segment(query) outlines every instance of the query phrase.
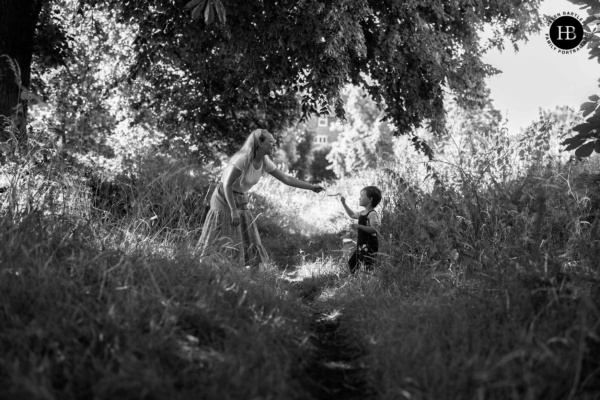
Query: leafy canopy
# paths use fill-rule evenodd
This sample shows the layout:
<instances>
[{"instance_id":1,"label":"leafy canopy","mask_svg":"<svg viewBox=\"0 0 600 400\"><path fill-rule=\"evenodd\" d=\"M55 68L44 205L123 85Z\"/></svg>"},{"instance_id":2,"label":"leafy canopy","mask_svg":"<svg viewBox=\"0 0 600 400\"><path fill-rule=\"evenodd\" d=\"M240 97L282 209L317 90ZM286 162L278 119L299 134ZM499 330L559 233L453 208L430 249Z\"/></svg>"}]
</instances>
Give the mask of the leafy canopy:
<instances>
[{"instance_id":1,"label":"leafy canopy","mask_svg":"<svg viewBox=\"0 0 600 400\"><path fill-rule=\"evenodd\" d=\"M145 77L155 89L142 100L164 113L163 123L174 128L184 126L206 145L212 140L235 136L258 125L277 130L295 120L300 112L304 115L333 111L339 118L344 116L341 98L342 88L349 83L364 87L385 112L386 117L397 129L397 134L407 134L427 120L435 132L442 132L444 125L443 99L446 93L453 93L461 106L477 106L484 97L484 78L497 71L479 60L486 47L481 45L479 33L485 24L492 24L495 34L486 46L503 46L503 36L514 43L539 29L541 21L538 11L539 1L503 0L411 0L335 0L324 2L313 0L274 0L235 2L228 0L206 0L189 2L185 0L82 0L89 5L102 5L115 8L121 20L137 26L136 55L131 77ZM300 110L296 108L297 95L300 101Z\"/></svg>"}]
</instances>

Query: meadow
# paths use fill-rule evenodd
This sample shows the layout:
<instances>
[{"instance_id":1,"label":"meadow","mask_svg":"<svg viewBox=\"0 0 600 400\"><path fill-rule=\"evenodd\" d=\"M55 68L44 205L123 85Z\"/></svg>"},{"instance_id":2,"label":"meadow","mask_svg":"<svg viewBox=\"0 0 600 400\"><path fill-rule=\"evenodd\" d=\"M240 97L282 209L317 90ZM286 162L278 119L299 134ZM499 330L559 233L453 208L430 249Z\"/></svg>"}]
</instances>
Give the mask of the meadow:
<instances>
[{"instance_id":1,"label":"meadow","mask_svg":"<svg viewBox=\"0 0 600 400\"><path fill-rule=\"evenodd\" d=\"M272 263L258 271L236 269L217 257L200 258L197 249L211 176L215 173L187 160L147 162L135 179L117 179L109 183L92 179L59 157L43 163L34 151L5 161L1 168L0 271L0 399L191 399L305 399L320 398L440 399L600 399L600 185L598 156L582 160L558 153L543 130L537 137L549 145L532 148L533 140L499 135L463 155L464 146L439 148L437 161L429 161L411 150L408 141L398 140L395 158L376 169L359 171L351 177L328 183L326 193L316 194L286 187L270 179L262 180L252 194L252 205ZM337 193L344 195L355 210L360 188L374 184L382 189L380 252L374 273L348 274L346 263L351 246L343 247L343 239L352 236Z\"/></svg>"}]
</instances>

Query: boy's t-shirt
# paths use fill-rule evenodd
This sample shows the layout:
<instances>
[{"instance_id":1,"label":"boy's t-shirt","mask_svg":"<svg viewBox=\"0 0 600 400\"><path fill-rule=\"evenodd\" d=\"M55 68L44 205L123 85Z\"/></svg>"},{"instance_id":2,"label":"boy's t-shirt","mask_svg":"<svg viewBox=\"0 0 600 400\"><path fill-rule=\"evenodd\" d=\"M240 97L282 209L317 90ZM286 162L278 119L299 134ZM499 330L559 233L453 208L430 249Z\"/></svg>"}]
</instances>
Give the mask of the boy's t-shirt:
<instances>
[{"instance_id":1,"label":"boy's t-shirt","mask_svg":"<svg viewBox=\"0 0 600 400\"><path fill-rule=\"evenodd\" d=\"M380 229L381 223L380 218L377 212L378 211L373 210L367 217L369 224L369 226L373 227L379 231ZM367 212L363 209L360 213L360 215L366 215ZM371 235L378 235L375 233Z\"/></svg>"}]
</instances>

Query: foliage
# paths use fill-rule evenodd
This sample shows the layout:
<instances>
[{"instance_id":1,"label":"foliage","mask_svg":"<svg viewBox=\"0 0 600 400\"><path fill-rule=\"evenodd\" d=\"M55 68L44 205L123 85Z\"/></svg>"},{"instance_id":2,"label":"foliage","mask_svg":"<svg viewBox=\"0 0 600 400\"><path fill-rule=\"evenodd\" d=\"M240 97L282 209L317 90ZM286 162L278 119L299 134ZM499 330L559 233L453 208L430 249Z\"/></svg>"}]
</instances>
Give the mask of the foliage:
<instances>
[{"instance_id":1,"label":"foliage","mask_svg":"<svg viewBox=\"0 0 600 400\"><path fill-rule=\"evenodd\" d=\"M482 95L482 100L480 105L476 107L462 107L458 105L456 99L450 99L446 101L445 106L447 117L447 129L456 132L461 132L462 135L467 136L471 133L476 133L481 136L490 137L494 135L502 123L502 117L501 112L494 107L490 94L490 90L486 89ZM434 144L447 139L443 136L439 138L432 138Z\"/></svg>"},{"instance_id":2,"label":"foliage","mask_svg":"<svg viewBox=\"0 0 600 400\"><path fill-rule=\"evenodd\" d=\"M456 123L449 130L449 134L441 140L437 140L434 147L437 154L435 168L437 177L456 190L465 190L471 186L487 188L497 187L498 183L519 178L532 171L540 172L549 169L562 170L572 157L560 150L560 143L567 134L570 126L582 119L575 112L567 107L558 107L553 111L540 111L540 118L532 123L518 135L511 134L495 117L489 120L489 125L469 122L470 118L465 119L463 110L456 110L454 116ZM492 109L488 117L478 115L477 120L496 115L496 111Z\"/></svg>"},{"instance_id":3,"label":"foliage","mask_svg":"<svg viewBox=\"0 0 600 400\"><path fill-rule=\"evenodd\" d=\"M29 213L15 226L4 218L0 219L0 268L3 278L0 283L2 329L0 333L0 398L42 397L107 399L152 396L175 399L187 399L199 396L206 399L236 399L276 397L294 399L307 398L301 380L304 363L300 358L307 353L307 327L294 300L279 296L275 275L266 273L250 278L242 271L205 267L192 254L176 253L176 258L125 253L111 248L105 250L90 248L90 240L95 234L92 228L71 225L66 221L48 221L38 213ZM153 243L158 248L166 243Z\"/></svg>"},{"instance_id":4,"label":"foliage","mask_svg":"<svg viewBox=\"0 0 600 400\"><path fill-rule=\"evenodd\" d=\"M585 335L598 335L599 329L596 320L598 297L581 276L554 277L539 270L530 271L502 264L479 272L479 278L456 266L445 270L423 265L419 268L397 264L380 267L385 278L375 279L365 275L341 288L330 289L318 304L325 310L352 309L340 317L340 336L353 338L355 346L363 349L355 364L367 365L367 378L376 392L376 398L385 400L400 399L482 398L496 400L516 400L525 398L566 399L571 392L574 398L594 398L597 392L595 370L599 365L595 355L599 341L585 339Z\"/></svg>"},{"instance_id":5,"label":"foliage","mask_svg":"<svg viewBox=\"0 0 600 400\"><path fill-rule=\"evenodd\" d=\"M37 23L45 1L41 0L28 0L20 1L11 0L0 3L0 140L4 142L12 140L12 146L24 147L27 141L27 114L30 89L31 69L31 63L34 47L34 36L37 29ZM16 128L12 135L4 129L11 124L6 122L7 117L11 119Z\"/></svg>"},{"instance_id":6,"label":"foliage","mask_svg":"<svg viewBox=\"0 0 600 400\"><path fill-rule=\"evenodd\" d=\"M289 164L289 169L297 172L297 177L303 180L309 175L309 166L311 165L311 161L313 157L311 153L314 139L314 131L309 128L306 124L301 124L300 132L296 127L295 137L296 139L296 152L297 160Z\"/></svg>"},{"instance_id":7,"label":"foliage","mask_svg":"<svg viewBox=\"0 0 600 400\"><path fill-rule=\"evenodd\" d=\"M311 176L311 181L318 183L325 181L332 181L336 179L336 176L332 169L332 164L327 158L331 150L330 146L317 150L313 151L313 160L309 168Z\"/></svg>"},{"instance_id":8,"label":"foliage","mask_svg":"<svg viewBox=\"0 0 600 400\"><path fill-rule=\"evenodd\" d=\"M169 127L189 126L196 142L207 146L206 140L232 137L259 125L278 131L296 117L294 91L301 93L303 115L322 113L334 108L339 117L344 116L339 93L349 81L366 87L377 103L385 105L386 113L401 133L406 133L427 119L440 129L443 118L443 87L447 87L457 94L460 104L478 102L484 78L494 71L479 60L482 50L477 32L486 23L494 24L497 34L490 45L502 46L501 38L504 33L513 41L521 40L538 28L540 21L537 11L538 2L500 1L471 3L466 1L446 2L426 0L404 5L391 1L359 1L340 0L325 3L285 1L247 2L233 5L226 2L189 2L194 18L204 12L204 16L191 23L183 12L184 2L131 0L122 2L109 0L100 3L114 5L123 21L137 25L136 62L132 69L133 76L144 76L155 88L142 102L163 111L162 118ZM208 23L215 7L222 23ZM226 23L221 9L221 4L226 9Z\"/></svg>"},{"instance_id":9,"label":"foliage","mask_svg":"<svg viewBox=\"0 0 600 400\"><path fill-rule=\"evenodd\" d=\"M530 124L520 135L520 141L524 143L518 153L523 160L534 161L539 165L553 165L553 167L559 169L574 157L560 148L560 144L568 135L573 125L583 123L584 119L579 113L566 106L561 107L557 107L553 110L544 110L540 109L540 116L538 120Z\"/></svg>"},{"instance_id":10,"label":"foliage","mask_svg":"<svg viewBox=\"0 0 600 400\"><path fill-rule=\"evenodd\" d=\"M91 398L106 399L157 396L161 398L184 399L200 397L208 399L267 397L293 399L308 398L302 376L310 354L308 323L297 300L284 294L276 272L268 269L251 275L224 264L207 265L195 251L197 219L186 211L200 211L189 203L189 194L205 177L187 175L188 171L167 171L164 165L147 166L147 174L131 189L136 196L127 216L118 220L94 209L85 179L73 173L71 166L60 161L39 164L36 155L28 152L26 162L5 164L0 167L0 298L3 305L0 315L0 398Z\"/></svg>"},{"instance_id":11,"label":"foliage","mask_svg":"<svg viewBox=\"0 0 600 400\"><path fill-rule=\"evenodd\" d=\"M131 47L134 30L129 26L117 23L111 13L97 10L91 15L79 14L76 2L66 0L55 4L49 13L60 15L65 35L69 37L69 50L72 55L57 66L45 68L44 61L36 58L34 62L35 79L47 102L44 107L35 107L30 111L29 132L31 139L51 143L51 147L67 158L104 179L109 179L120 173L134 175L139 172L141 160L148 154L162 155L165 149L165 135L156 131L157 120L155 115L145 108L135 107L135 99L149 87L141 80L129 83L125 80L132 55ZM174 155L179 150L176 142L170 142L168 147Z\"/></svg>"},{"instance_id":12,"label":"foliage","mask_svg":"<svg viewBox=\"0 0 600 400\"><path fill-rule=\"evenodd\" d=\"M309 168L313 159L312 152L315 131L307 122L301 122L294 126L286 128L280 136L280 144L278 153L275 158L275 162L280 161L285 164L285 169L295 172L298 178L303 180L309 175Z\"/></svg>"},{"instance_id":13,"label":"foliage","mask_svg":"<svg viewBox=\"0 0 600 400\"><path fill-rule=\"evenodd\" d=\"M295 93L278 91L265 84L258 90L247 83L249 74L239 60L241 54L228 52L224 45L225 38L204 30L202 25L192 25L180 2L157 1L152 4L140 1L115 3L119 22L135 26L136 34L134 42L135 62L130 69L129 79L141 79L153 88L140 93L133 103L135 107L148 109L156 113L159 129L166 132L170 141L182 140L190 146L194 146L202 156L215 158L214 152L232 152L245 137L248 131L259 126L277 132L296 120L298 112Z\"/></svg>"},{"instance_id":14,"label":"foliage","mask_svg":"<svg viewBox=\"0 0 600 400\"><path fill-rule=\"evenodd\" d=\"M473 132L475 147L457 144L464 155L462 163L429 162L428 167L417 169L411 154L388 163L386 168L366 170L339 181L331 191L340 191L370 183L381 187L383 194L379 262L373 275L366 273L330 285L314 296L316 304L331 313L335 310L352 310L340 316L340 335L351 337L362 352L354 361L357 365L368 365L368 378L380 399L408 398L483 397L493 399L520 399L527 396L557 399L595 396L598 340L587 340L584 335L598 335L600 327L596 319L600 298L597 287L600 276L600 233L598 180L586 172L598 168L594 160L568 160L557 151L559 139L578 116L571 110L560 108L551 112L545 112L520 137L509 136L501 126L486 132ZM450 157L452 152L437 148L436 154ZM346 260L341 259L338 273L344 274ZM507 163L497 163L504 155L511 155ZM580 376L575 380L564 377Z\"/></svg>"},{"instance_id":15,"label":"foliage","mask_svg":"<svg viewBox=\"0 0 600 400\"><path fill-rule=\"evenodd\" d=\"M394 148L403 155L375 169L364 169L329 186L328 194L343 192L354 197L365 184L376 184L384 192L379 262L374 272L348 278L338 233L349 222L338 199L292 188L272 179L262 179L251 196L265 246L276 253L279 266L300 269L284 284L282 271L267 270L257 273L236 269L218 260L211 264L197 259L199 198L191 193L204 187L207 177L181 165L156 164L152 157L137 180L129 180L132 202L124 216L117 216L119 203L107 204L104 213L94 209L86 183L68 164L44 163L33 150L26 164L7 163L0 171L0 295L3 307L0 311L0 397L93 397L97 398L134 397L151 391L155 396L180 399L201 395L205 398L310 398L315 383L305 377L324 359L315 359L315 343L324 338L309 320L310 314L340 326L330 338L341 347L340 370L358 370L381 399L462 397L499 399L584 397L594 392L597 373L599 278L600 191L596 180L582 172L595 169L594 159L551 162L554 143L573 119L573 113L561 108L531 125L527 147L541 152L510 163L509 175L500 174L497 149L518 149L519 140L497 131L482 132L467 160L474 157L473 170L439 162L424 164L425 156L415 152L407 138L394 138ZM478 182L479 165L489 165ZM454 186L452 176L464 181ZM300 305L300 297L311 306Z\"/></svg>"},{"instance_id":16,"label":"foliage","mask_svg":"<svg viewBox=\"0 0 600 400\"><path fill-rule=\"evenodd\" d=\"M578 161L561 152L558 144L572 123L581 118L569 109L564 107L545 113L519 136L510 136L504 127L488 126L489 130L450 131L450 135L436 143L436 158L433 162L420 159L409 149L407 140L394 139L398 157L380 165L375 174L368 170L354 174L362 185L377 184L385 194L383 204L391 219L389 227L398 234L403 245L402 262L413 262L405 254L413 254L416 258L425 253L429 259L442 262L464 254L467 260L481 258L474 255L502 243L510 248L549 246L564 246L564 240L579 231L574 221L597 212L595 191L588 192L589 203L580 203L583 192L576 195L577 201L562 199L558 194L574 185L572 169L580 168ZM544 208L566 209L570 211L551 223L541 217ZM590 261L594 254L584 252L578 255ZM561 232L561 225L568 228L570 233ZM470 126L458 122L459 127ZM339 185L349 185L343 181Z\"/></svg>"},{"instance_id":17,"label":"foliage","mask_svg":"<svg viewBox=\"0 0 600 400\"><path fill-rule=\"evenodd\" d=\"M67 0L54 0L52 1L42 1L42 8L38 20L38 25L34 36L33 63L35 66L32 70L32 89L44 83L39 79L39 74L46 69L65 65L67 61L73 57L72 41L77 38L77 32L67 32L67 27L72 26L74 16L70 9L72 3Z\"/></svg>"},{"instance_id":18,"label":"foliage","mask_svg":"<svg viewBox=\"0 0 600 400\"><path fill-rule=\"evenodd\" d=\"M335 175L331 169L331 164L326 158L330 151L330 146L317 150L313 144L316 131L316 117L311 120L306 122L301 122L294 126L285 129L281 135L279 150L275 157L275 162L279 161L285 163L285 168L296 173L297 178L304 180L308 179L313 183L336 179Z\"/></svg>"},{"instance_id":19,"label":"foliage","mask_svg":"<svg viewBox=\"0 0 600 400\"><path fill-rule=\"evenodd\" d=\"M600 154L600 97L596 94L589 97L590 102L586 102L581 105L582 116L585 117L592 114L586 121L571 128L578 133L574 136L563 141L562 144L567 146L564 151L575 150L576 157L589 157L594 151Z\"/></svg>"},{"instance_id":20,"label":"foliage","mask_svg":"<svg viewBox=\"0 0 600 400\"><path fill-rule=\"evenodd\" d=\"M578 117L572 110L560 108L545 113L519 136L508 135L501 125L487 131L475 132L474 149L459 144L464 153L462 168L438 161L429 163L429 169L420 163L402 137L395 139L404 156L387 163L385 168L362 170L333 184L328 191L355 194L364 184L376 184L383 192L379 261L373 274L365 272L347 279L347 258L337 256L340 240L329 254L312 262L301 262L298 275L306 278L297 284L320 312L335 319L340 327L336 336L353 344L344 354L347 366L366 366L367 381L381 399L413 398L480 397L498 399L588 397L596 395L598 337L600 326L596 317L600 303L600 248L599 191L597 178L585 173L598 167L595 159L578 161L558 152L557 142ZM330 221L339 231L346 220L338 200L325 199L314 206L320 211L330 205L329 213L312 222ZM506 166L497 163L498 152L511 155Z\"/></svg>"},{"instance_id":21,"label":"foliage","mask_svg":"<svg viewBox=\"0 0 600 400\"><path fill-rule=\"evenodd\" d=\"M220 0L192 0L184 6L187 9L192 9L191 14L193 19L196 19L200 16L204 16L204 21L207 25L211 24L214 20L215 12L221 22L226 23L226 12L224 6Z\"/></svg>"},{"instance_id":22,"label":"foliage","mask_svg":"<svg viewBox=\"0 0 600 400\"><path fill-rule=\"evenodd\" d=\"M436 132L443 132L443 102L445 87L455 93L461 104L479 103L485 77L495 71L479 58L487 46L503 46L503 34L513 42L524 39L539 27L538 1L498 0L487 2L425 0L403 5L394 1L359 1L339 0L323 3L317 1L249 2L234 5L225 1L194 1L187 3L193 18L185 11L186 1L156 0L89 0L76 3L78 15L93 15L98 7L116 11L120 23L126 24L136 31L133 46L135 57L129 71L129 79L142 78L151 90L139 92L131 102L136 107L153 111L157 116L157 127L174 140L181 138L189 145L197 146L204 156L215 157L208 149L229 152L235 148L248 130L257 127L280 131L298 118L335 109L337 116L344 117L340 91L350 82L365 87L377 103L381 105L399 133L406 133L428 120ZM36 36L37 63L62 64L70 52L68 26L72 21L49 16L64 4L75 5L75 0L46 1ZM480 46L478 32L484 24L494 25L495 35L485 47ZM415 140L414 145L429 154L431 150L423 141ZM34 26L38 23L38 14L27 17ZM297 105L296 92L301 95L301 110ZM217 16L220 23L210 23ZM28 62L22 69L30 70Z\"/></svg>"},{"instance_id":23,"label":"foliage","mask_svg":"<svg viewBox=\"0 0 600 400\"><path fill-rule=\"evenodd\" d=\"M282 283L280 270L251 274L218 261L210 263L198 259L196 245L208 175L186 158L179 164L152 154L160 151L153 129L134 130L130 124L142 121L156 127L186 97L142 99L149 86L160 82L158 76L136 82L118 81L129 63L123 59L109 77L88 72L95 62L106 62L93 57L68 66L86 78L86 93L75 93L49 79L48 94L61 89L70 93L49 104L58 117L69 119L67 146L80 144L81 154L102 153L105 161L120 158L112 145L128 135L148 137L150 152L115 169L137 169L137 176L119 180L105 192L90 193L87 180L74 173L72 166L46 160L59 150L45 137L44 124L56 123L50 113L42 117L27 160L9 160L0 170L0 322L0 398L128 398L132 397L189 398L306 398L310 397L302 377L314 352L306 308L293 295L298 292L320 308L318 318L332 320L341 314L340 331L331 337L344 338L350 358L326 366L353 370L352 359L381 398L582 398L595 395L598 369L600 242L598 180L581 172L598 168L591 161L563 160L553 148L575 116L566 109L545 113L517 138L508 135L491 107L475 115L456 116L456 129L434 141L440 157L427 164L424 156L411 151L408 138L392 138L373 100L359 100L358 89L348 107L349 127L366 145L350 149L354 162L364 163L320 195L292 188L270 179L261 180L251 197L267 248L278 250L279 267L302 267L308 280L288 286ZM365 184L377 184L383 191L380 259L374 274L348 278L335 236L348 222L335 192L356 196ZM353 20L349 14L368 3L358 1L328 20L333 26L308 25L343 2L320 4L308 1L284 10L285 15L314 17L288 23L290 29L321 27L333 58L354 57L356 26L335 25ZM275 35L288 26L277 26L273 9L285 3L240 3L240 10L267 23L254 26L225 2L228 18L247 30L250 51L261 47L250 42L263 29ZM390 18L406 11L402 24L426 31L434 14L419 26L409 24L435 10L441 14L463 4L409 3L381 1L376 7L394 6ZM146 53L157 66L150 74L166 73L164 84L186 79L187 70L167 67L168 58L157 54L178 50L157 39ZM174 146L194 144L203 150L213 143L234 143L243 130L228 138L203 136L205 126L184 133L171 131ZM213 24L205 14L202 31L176 40L193 40L228 31L223 12ZM117 95L106 105L98 90L117 80L116 90L136 94L133 110ZM131 19L170 22L155 1ZM203 86L218 83L217 61L195 75ZM262 110L248 106L244 127L265 122ZM83 25L71 49L81 51L95 24ZM216 47L204 47L204 58L236 64ZM357 23L362 29L386 19L380 12ZM305 42L301 51L319 55L321 43ZM401 57L394 51L371 56L367 45L365 59ZM97 53L109 49L91 40L88 46ZM222 99L203 98L219 112ZM405 78L433 60L422 59ZM277 63L258 59L256 64L267 69ZM247 103L262 101L263 93L253 93ZM119 151L139 151L130 144L119 144ZM412 31L401 45L417 44ZM244 50L239 53L240 69L248 62ZM107 45L124 39L102 35ZM486 2L491 15L502 4ZM365 39L375 41L373 30L363 30ZM273 38L267 35L259 43L267 49ZM158 37L173 26L158 24ZM254 84L260 72L250 69L250 82ZM309 30L288 35L314 35L318 31ZM383 149L397 156L384 161ZM95 129L108 140L94 138ZM433 37L421 31L424 43ZM165 127L182 127L167 120ZM288 152L299 160L298 149ZM313 235L318 228L328 235ZM209 8L218 1L206 0ZM464 30L462 19L455 26Z\"/></svg>"},{"instance_id":24,"label":"foliage","mask_svg":"<svg viewBox=\"0 0 600 400\"><path fill-rule=\"evenodd\" d=\"M344 97L344 107L347 111L347 123L342 124L343 131L339 133L338 140L333 144L327 159L331 163L333 171L337 177L347 176L359 170L378 167L379 163L391 158L392 138L392 127L386 122L381 121L383 114L376 103L369 95L366 90L355 87L350 87Z\"/></svg>"},{"instance_id":25,"label":"foliage","mask_svg":"<svg viewBox=\"0 0 600 400\"><path fill-rule=\"evenodd\" d=\"M583 103L580 108L583 117L589 117L584 122L572 127L573 131L577 132L574 136L563 141L562 144L567 146L565 151L574 150L577 157L589 157L594 151L600 154L600 96L593 95L588 98L589 101ZM588 49L589 49L590 59L596 58L600 64L600 39L598 27L600 26L600 20L598 16L600 13L600 6L596 1L590 0L568 0L573 4L581 6L581 9L586 9L588 16L584 22L584 31Z\"/></svg>"}]
</instances>

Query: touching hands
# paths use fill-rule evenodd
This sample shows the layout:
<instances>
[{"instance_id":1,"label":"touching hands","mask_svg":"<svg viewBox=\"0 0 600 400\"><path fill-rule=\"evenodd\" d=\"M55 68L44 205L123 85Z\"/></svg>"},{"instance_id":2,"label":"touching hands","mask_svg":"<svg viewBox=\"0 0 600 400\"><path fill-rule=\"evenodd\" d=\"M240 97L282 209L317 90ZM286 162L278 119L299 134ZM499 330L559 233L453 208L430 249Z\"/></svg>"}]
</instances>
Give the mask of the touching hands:
<instances>
[{"instance_id":1,"label":"touching hands","mask_svg":"<svg viewBox=\"0 0 600 400\"><path fill-rule=\"evenodd\" d=\"M235 226L239 225L240 221L240 217L238 209L233 211L231 211L231 225Z\"/></svg>"}]
</instances>

